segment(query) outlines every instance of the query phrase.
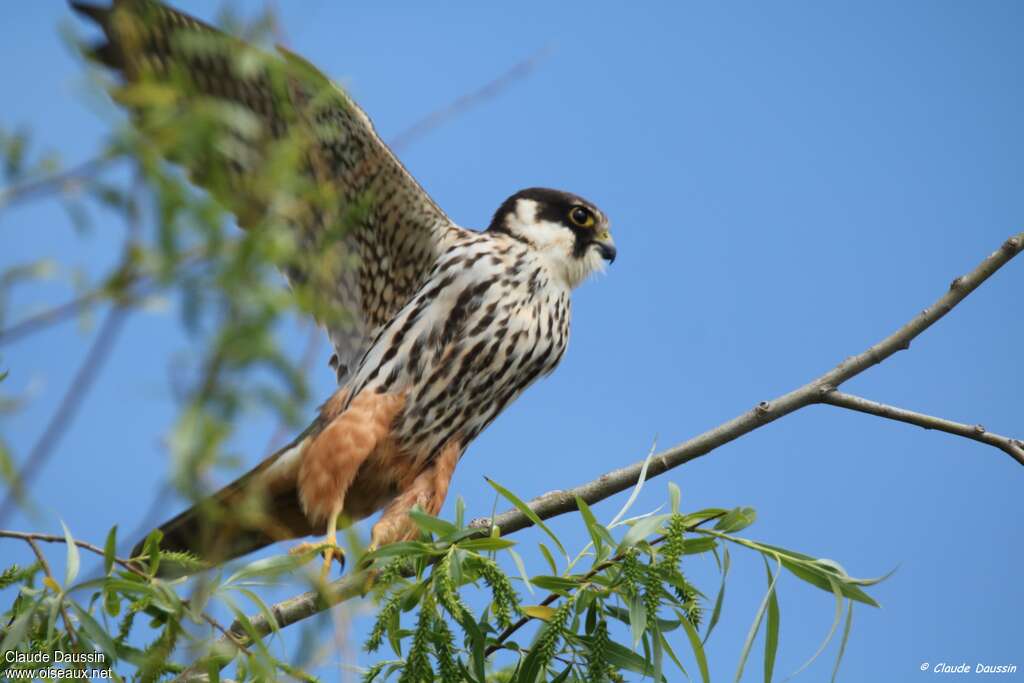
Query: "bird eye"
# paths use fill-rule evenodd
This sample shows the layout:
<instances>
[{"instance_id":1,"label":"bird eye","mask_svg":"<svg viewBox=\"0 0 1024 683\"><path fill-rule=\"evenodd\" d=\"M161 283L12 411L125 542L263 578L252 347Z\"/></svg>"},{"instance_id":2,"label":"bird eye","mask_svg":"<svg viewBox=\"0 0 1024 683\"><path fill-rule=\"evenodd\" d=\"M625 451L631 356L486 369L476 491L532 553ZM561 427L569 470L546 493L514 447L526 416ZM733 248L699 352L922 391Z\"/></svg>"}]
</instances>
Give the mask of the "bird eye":
<instances>
[{"instance_id":1,"label":"bird eye","mask_svg":"<svg viewBox=\"0 0 1024 683\"><path fill-rule=\"evenodd\" d=\"M582 227L592 227L595 223L595 219L592 212L581 206L575 206L570 210L569 215L570 221L577 226Z\"/></svg>"}]
</instances>

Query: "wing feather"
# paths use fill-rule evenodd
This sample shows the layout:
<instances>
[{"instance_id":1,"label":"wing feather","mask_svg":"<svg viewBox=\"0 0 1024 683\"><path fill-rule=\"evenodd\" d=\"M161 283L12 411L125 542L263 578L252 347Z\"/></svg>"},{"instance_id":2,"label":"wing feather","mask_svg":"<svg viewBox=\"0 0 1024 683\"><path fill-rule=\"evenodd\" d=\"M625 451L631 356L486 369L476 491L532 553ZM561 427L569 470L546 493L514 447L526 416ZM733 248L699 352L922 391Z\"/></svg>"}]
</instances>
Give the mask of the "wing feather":
<instances>
[{"instance_id":1,"label":"wing feather","mask_svg":"<svg viewBox=\"0 0 1024 683\"><path fill-rule=\"evenodd\" d=\"M176 105L184 108L213 103L227 106L235 121L255 122L248 129L240 124L227 129L227 142L183 160L194 181L216 197L248 227L281 210L267 203L272 189L260 184L260 167L271 162L277 142L298 144L298 170L314 193L297 192L283 220L295 234L298 257L282 266L292 285L306 287L316 301L313 307L335 346L339 384L344 381L377 332L416 292L451 239L459 231L378 136L369 118L349 96L306 60L279 46L277 56L263 52L198 20L152 0L115 0L112 8L73 3L74 8L102 27L108 41L93 49L94 58L119 71L129 86L152 83L169 90Z\"/></svg>"}]
</instances>

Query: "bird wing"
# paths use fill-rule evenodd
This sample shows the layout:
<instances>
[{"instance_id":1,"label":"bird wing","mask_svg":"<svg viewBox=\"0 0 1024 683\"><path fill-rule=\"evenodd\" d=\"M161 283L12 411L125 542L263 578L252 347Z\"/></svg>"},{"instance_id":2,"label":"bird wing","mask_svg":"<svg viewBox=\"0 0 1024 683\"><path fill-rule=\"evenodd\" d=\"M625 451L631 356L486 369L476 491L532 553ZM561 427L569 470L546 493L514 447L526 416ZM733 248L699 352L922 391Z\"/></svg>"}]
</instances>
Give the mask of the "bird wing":
<instances>
[{"instance_id":1,"label":"bird wing","mask_svg":"<svg viewBox=\"0 0 1024 683\"><path fill-rule=\"evenodd\" d=\"M95 59L119 71L127 84L120 99L135 111L137 122L144 119L140 98L172 102L175 111L188 112L203 107L216 113L214 120L226 123L221 136L186 158L171 159L183 163L194 180L234 213L244 228L270 219L287 226L296 246L282 269L292 286L306 289L314 315L327 330L335 349L339 384L343 383L378 331L416 293L454 233L459 231L380 139L367 115L338 87L308 62L278 46L276 55L263 52L196 19L151 0L115 0L111 8L72 2L74 8L100 25L107 39L91 51ZM278 179L268 183L265 170L291 153L296 172L283 197Z\"/></svg>"}]
</instances>

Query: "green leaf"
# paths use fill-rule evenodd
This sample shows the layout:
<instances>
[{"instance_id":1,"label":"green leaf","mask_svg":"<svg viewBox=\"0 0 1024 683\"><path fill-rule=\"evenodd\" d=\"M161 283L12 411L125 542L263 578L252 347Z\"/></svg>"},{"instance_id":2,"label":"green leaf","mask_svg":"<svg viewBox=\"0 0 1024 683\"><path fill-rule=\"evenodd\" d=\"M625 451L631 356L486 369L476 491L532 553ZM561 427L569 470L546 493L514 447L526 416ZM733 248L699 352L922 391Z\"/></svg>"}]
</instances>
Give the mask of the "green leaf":
<instances>
[{"instance_id":1,"label":"green leaf","mask_svg":"<svg viewBox=\"0 0 1024 683\"><path fill-rule=\"evenodd\" d=\"M551 683L562 683L568 679L568 677L573 670L573 666L569 664L561 673L551 680Z\"/></svg>"},{"instance_id":2,"label":"green leaf","mask_svg":"<svg viewBox=\"0 0 1024 683\"><path fill-rule=\"evenodd\" d=\"M163 537L163 532L158 529L154 529L149 535L144 543L142 555L149 557L149 574L155 575L159 566L160 556L159 545Z\"/></svg>"},{"instance_id":3,"label":"green leaf","mask_svg":"<svg viewBox=\"0 0 1024 683\"><path fill-rule=\"evenodd\" d=\"M555 614L556 610L550 606L542 605L528 605L521 607L521 611L527 616L545 621L548 621Z\"/></svg>"},{"instance_id":4,"label":"green leaf","mask_svg":"<svg viewBox=\"0 0 1024 683\"><path fill-rule=\"evenodd\" d=\"M650 636L651 646L652 651L651 656L654 666L654 677L656 680L664 678L663 671L663 650L662 648L663 638L657 627L656 623L652 622L649 627L648 632Z\"/></svg>"},{"instance_id":5,"label":"green leaf","mask_svg":"<svg viewBox=\"0 0 1024 683\"><path fill-rule=\"evenodd\" d=\"M629 610L613 605L607 604L603 606L606 614L620 621L624 624L629 625L630 623ZM671 632L680 627L677 619L666 619L656 618L658 630L664 633ZM648 623L654 623L648 614Z\"/></svg>"},{"instance_id":6,"label":"green leaf","mask_svg":"<svg viewBox=\"0 0 1024 683\"><path fill-rule=\"evenodd\" d=\"M517 675L513 678L514 683L537 683L540 673L541 661L541 654L535 638L534 644L523 659L518 669Z\"/></svg>"},{"instance_id":7,"label":"green leaf","mask_svg":"<svg viewBox=\"0 0 1024 683\"><path fill-rule=\"evenodd\" d=\"M620 542L615 554L619 554L627 549L646 539L658 531L664 522L672 516L669 514L661 514L642 518L635 522Z\"/></svg>"},{"instance_id":8,"label":"green leaf","mask_svg":"<svg viewBox=\"0 0 1024 683\"><path fill-rule=\"evenodd\" d=\"M457 528L462 529L464 526L465 508L466 510L465 501L461 495L456 497L455 514L455 524Z\"/></svg>"},{"instance_id":9,"label":"green leaf","mask_svg":"<svg viewBox=\"0 0 1024 683\"><path fill-rule=\"evenodd\" d=\"M707 508L695 512L689 513L683 515L683 520L686 526L691 526L707 519L724 516L729 510L721 508Z\"/></svg>"},{"instance_id":10,"label":"green leaf","mask_svg":"<svg viewBox=\"0 0 1024 683\"><path fill-rule=\"evenodd\" d=\"M113 568L116 550L117 525L114 525L108 533L105 544L104 553L104 574L109 575Z\"/></svg>"},{"instance_id":11,"label":"green leaf","mask_svg":"<svg viewBox=\"0 0 1024 683\"><path fill-rule=\"evenodd\" d=\"M112 617L116 617L120 614L121 606L121 600L119 595L113 591L104 591L104 608L107 614Z\"/></svg>"},{"instance_id":12,"label":"green leaf","mask_svg":"<svg viewBox=\"0 0 1024 683\"><path fill-rule=\"evenodd\" d=\"M237 586L232 589L236 590L244 595L255 605L262 615L264 619L273 633L278 633L280 628L276 618L273 613L259 595L252 591L246 588Z\"/></svg>"},{"instance_id":13,"label":"green leaf","mask_svg":"<svg viewBox=\"0 0 1024 683\"><path fill-rule=\"evenodd\" d=\"M25 638L28 634L32 621L44 598L40 598L29 607L22 612L6 630L6 633L0 645L0 653L6 653L16 648Z\"/></svg>"},{"instance_id":14,"label":"green leaf","mask_svg":"<svg viewBox=\"0 0 1024 683\"><path fill-rule=\"evenodd\" d=\"M458 531L458 528L450 522L428 514L418 509L413 509L408 512L409 516L420 529L429 533L435 534L442 539L453 534Z\"/></svg>"},{"instance_id":15,"label":"green leaf","mask_svg":"<svg viewBox=\"0 0 1024 683\"><path fill-rule=\"evenodd\" d=\"M848 599L848 608L843 633L832 674L831 683L835 683L842 659L844 655L852 624L853 606L853 601Z\"/></svg>"},{"instance_id":16,"label":"green leaf","mask_svg":"<svg viewBox=\"0 0 1024 683\"><path fill-rule=\"evenodd\" d=\"M708 536L699 536L692 538L686 538L683 542L684 554L688 555L705 553L712 550L717 546L717 542L715 538Z\"/></svg>"},{"instance_id":17,"label":"green leaf","mask_svg":"<svg viewBox=\"0 0 1024 683\"><path fill-rule=\"evenodd\" d=\"M483 551L494 551L507 549L516 545L515 541L509 539L498 537L488 537L484 538L476 538L463 541L458 543L458 547L464 550L480 552Z\"/></svg>"},{"instance_id":18,"label":"green leaf","mask_svg":"<svg viewBox=\"0 0 1024 683\"><path fill-rule=\"evenodd\" d=\"M615 545L614 541L606 528L599 523L590 508L584 500L577 495L576 500L577 506L582 516L595 549L595 563L600 561L603 556L603 549L605 542L610 546Z\"/></svg>"},{"instance_id":19,"label":"green leaf","mask_svg":"<svg viewBox=\"0 0 1024 683\"><path fill-rule=\"evenodd\" d=\"M710 679L708 665L702 643L696 629L690 621L681 612L676 610L683 628L687 636L694 654L703 683L709 683Z\"/></svg>"},{"instance_id":20,"label":"green leaf","mask_svg":"<svg viewBox=\"0 0 1024 683\"><path fill-rule=\"evenodd\" d=\"M832 589L836 602L836 606L833 621L825 638L815 653L802 665L787 678L793 678L810 666L824 651L827 647L834 635L842 618L843 596L839 583L836 579L830 578Z\"/></svg>"},{"instance_id":21,"label":"green leaf","mask_svg":"<svg viewBox=\"0 0 1024 683\"><path fill-rule=\"evenodd\" d=\"M777 566L776 571L769 584L769 588L758 609L741 651L740 657L736 674L734 679L735 683L739 683L742 677L743 670L750 653L756 634L760 630L760 626L775 588L775 584L780 573L781 569L781 560L776 556Z\"/></svg>"},{"instance_id":22,"label":"green leaf","mask_svg":"<svg viewBox=\"0 0 1024 683\"><path fill-rule=\"evenodd\" d=\"M515 551L509 548L508 552L511 556L524 583L530 594L534 593L533 585L526 571L525 565L520 555Z\"/></svg>"},{"instance_id":23,"label":"green leaf","mask_svg":"<svg viewBox=\"0 0 1024 683\"><path fill-rule=\"evenodd\" d=\"M621 520L632 506L637 498L646 480L647 471L651 460L654 455L657 443L653 444L647 456L644 461L637 481L633 488L629 497L623 506L613 519L607 526L609 529L615 527L617 523Z\"/></svg>"},{"instance_id":24,"label":"green leaf","mask_svg":"<svg viewBox=\"0 0 1024 683\"><path fill-rule=\"evenodd\" d=\"M724 516L719 519L714 528L723 533L735 533L744 529L753 524L756 519L756 511L750 507L740 507L729 511Z\"/></svg>"},{"instance_id":25,"label":"green leaf","mask_svg":"<svg viewBox=\"0 0 1024 683\"><path fill-rule=\"evenodd\" d=\"M534 585L544 590L559 592L565 592L574 590L580 585L580 581L576 579L557 576L540 575L534 576L531 580Z\"/></svg>"},{"instance_id":26,"label":"green leaf","mask_svg":"<svg viewBox=\"0 0 1024 683\"><path fill-rule=\"evenodd\" d=\"M538 545L541 552L545 559L548 563L552 573L557 575L558 571L557 565L550 551L543 542L539 542Z\"/></svg>"},{"instance_id":27,"label":"green leaf","mask_svg":"<svg viewBox=\"0 0 1024 683\"><path fill-rule=\"evenodd\" d=\"M672 514L678 514L681 500L681 492L679 486L670 481L668 485L670 500L670 509Z\"/></svg>"},{"instance_id":28,"label":"green leaf","mask_svg":"<svg viewBox=\"0 0 1024 683\"><path fill-rule=\"evenodd\" d=\"M266 644L246 613L241 610L234 601L224 597L224 601L231 611L234 616L236 622L240 625L252 644L257 648L260 654L268 658L272 658Z\"/></svg>"},{"instance_id":29,"label":"green leaf","mask_svg":"<svg viewBox=\"0 0 1024 683\"><path fill-rule=\"evenodd\" d=\"M106 657L106 664L111 665L117 661L117 647L106 631L93 617L89 612L73 601L69 601L78 618L80 630L84 631L85 635L102 650Z\"/></svg>"},{"instance_id":30,"label":"green leaf","mask_svg":"<svg viewBox=\"0 0 1024 683\"><path fill-rule=\"evenodd\" d=\"M647 627L647 612L641 595L637 594L632 596L629 600L629 617L632 647L635 650L643 634Z\"/></svg>"},{"instance_id":31,"label":"green leaf","mask_svg":"<svg viewBox=\"0 0 1024 683\"><path fill-rule=\"evenodd\" d=\"M728 548L726 546L723 550L722 570L722 574L720 586L715 602L710 620L702 643L706 643L712 632L719 620L724 600L727 576L730 568L730 556Z\"/></svg>"},{"instance_id":32,"label":"green leaf","mask_svg":"<svg viewBox=\"0 0 1024 683\"><path fill-rule=\"evenodd\" d=\"M403 541L386 545L365 555L361 560L367 564L375 560L399 556L407 557L411 559L427 555L439 555L446 551L436 549L433 545L417 541Z\"/></svg>"},{"instance_id":33,"label":"green leaf","mask_svg":"<svg viewBox=\"0 0 1024 683\"><path fill-rule=\"evenodd\" d=\"M770 598L767 613L764 649L764 677L765 683L771 683L773 675L778 646L780 615L776 591L773 586L773 577L766 557L762 555L770 588Z\"/></svg>"},{"instance_id":34,"label":"green leaf","mask_svg":"<svg viewBox=\"0 0 1024 683\"><path fill-rule=\"evenodd\" d=\"M68 527L61 521L64 533L65 542L67 550L66 559L65 590L69 589L78 574L80 566L80 557L78 548Z\"/></svg>"},{"instance_id":35,"label":"green leaf","mask_svg":"<svg viewBox=\"0 0 1024 683\"><path fill-rule=\"evenodd\" d=\"M223 584L228 585L248 579L259 578L275 578L287 573L294 571L305 563L305 557L288 554L260 559L245 565L233 573Z\"/></svg>"},{"instance_id":36,"label":"green leaf","mask_svg":"<svg viewBox=\"0 0 1024 683\"><path fill-rule=\"evenodd\" d=\"M831 573L819 567L812 562L789 560L783 556L783 566L798 578L827 592L834 592L833 583L839 586L840 592L845 596L852 599L879 608L879 604L856 585L841 582Z\"/></svg>"},{"instance_id":37,"label":"green leaf","mask_svg":"<svg viewBox=\"0 0 1024 683\"><path fill-rule=\"evenodd\" d=\"M500 494L508 500L521 512L536 525L542 529L552 540L565 557L568 563L568 554L562 544L550 529L530 507L510 491L491 479L485 477L486 481Z\"/></svg>"},{"instance_id":38,"label":"green leaf","mask_svg":"<svg viewBox=\"0 0 1024 683\"><path fill-rule=\"evenodd\" d=\"M609 663L615 667L648 676L653 675L653 669L645 659L633 651L614 641L609 641L606 652L606 656Z\"/></svg>"},{"instance_id":39,"label":"green leaf","mask_svg":"<svg viewBox=\"0 0 1024 683\"><path fill-rule=\"evenodd\" d=\"M664 634L659 627L658 633L660 645L669 656L681 672L688 678L690 678L685 668L671 646Z\"/></svg>"}]
</instances>

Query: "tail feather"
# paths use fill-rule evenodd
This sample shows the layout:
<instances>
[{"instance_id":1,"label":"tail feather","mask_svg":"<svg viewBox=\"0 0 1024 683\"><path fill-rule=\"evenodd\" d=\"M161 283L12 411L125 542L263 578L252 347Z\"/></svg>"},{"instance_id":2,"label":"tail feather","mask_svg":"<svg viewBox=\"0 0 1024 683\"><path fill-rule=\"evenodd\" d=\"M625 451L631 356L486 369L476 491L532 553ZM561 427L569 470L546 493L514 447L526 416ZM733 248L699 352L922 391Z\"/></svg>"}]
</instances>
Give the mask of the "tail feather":
<instances>
[{"instance_id":1,"label":"tail feather","mask_svg":"<svg viewBox=\"0 0 1024 683\"><path fill-rule=\"evenodd\" d=\"M296 483L299 457L307 442L305 433L295 441L265 460L252 470L211 496L201 501L157 528L163 534L159 548L166 552L185 552L197 557L205 564L211 566L226 562L279 541L311 535L320 531L309 522L301 506ZM185 575L190 571L172 562L160 562L159 575L166 577ZM132 557L139 557L144 553L144 538L132 549Z\"/></svg>"}]
</instances>

